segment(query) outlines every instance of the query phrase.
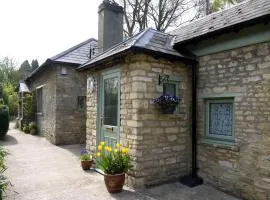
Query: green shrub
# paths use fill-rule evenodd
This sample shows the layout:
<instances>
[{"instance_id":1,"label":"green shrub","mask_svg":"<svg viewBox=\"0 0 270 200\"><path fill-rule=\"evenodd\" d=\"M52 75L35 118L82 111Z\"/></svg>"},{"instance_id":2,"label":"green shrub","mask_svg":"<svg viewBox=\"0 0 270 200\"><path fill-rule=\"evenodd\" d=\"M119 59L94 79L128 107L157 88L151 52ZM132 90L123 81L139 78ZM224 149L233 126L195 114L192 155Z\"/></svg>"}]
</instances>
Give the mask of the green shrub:
<instances>
[{"instance_id":1,"label":"green shrub","mask_svg":"<svg viewBox=\"0 0 270 200\"><path fill-rule=\"evenodd\" d=\"M30 134L34 135L37 134L37 126L36 122L30 122L29 124L29 128Z\"/></svg>"},{"instance_id":2,"label":"green shrub","mask_svg":"<svg viewBox=\"0 0 270 200\"><path fill-rule=\"evenodd\" d=\"M28 124L24 124L23 128L23 132L28 133L30 132L29 125Z\"/></svg>"},{"instance_id":3,"label":"green shrub","mask_svg":"<svg viewBox=\"0 0 270 200\"><path fill-rule=\"evenodd\" d=\"M37 129L37 125L36 122L30 122L29 124L29 128L30 130L33 129Z\"/></svg>"},{"instance_id":4,"label":"green shrub","mask_svg":"<svg viewBox=\"0 0 270 200\"><path fill-rule=\"evenodd\" d=\"M0 148L0 199L2 199L2 195L5 190L7 189L9 182L7 178L3 175L4 172L7 168L5 164L5 158L8 154L7 150L1 147Z\"/></svg>"},{"instance_id":5,"label":"green shrub","mask_svg":"<svg viewBox=\"0 0 270 200\"><path fill-rule=\"evenodd\" d=\"M0 139L3 139L7 133L7 132L9 128L9 110L7 106L2 104L0 104Z\"/></svg>"},{"instance_id":6,"label":"green shrub","mask_svg":"<svg viewBox=\"0 0 270 200\"><path fill-rule=\"evenodd\" d=\"M36 105L35 101L36 102L34 93L30 94L25 94L24 97L24 121L25 119L27 123L30 123L31 121L35 121Z\"/></svg>"}]
</instances>

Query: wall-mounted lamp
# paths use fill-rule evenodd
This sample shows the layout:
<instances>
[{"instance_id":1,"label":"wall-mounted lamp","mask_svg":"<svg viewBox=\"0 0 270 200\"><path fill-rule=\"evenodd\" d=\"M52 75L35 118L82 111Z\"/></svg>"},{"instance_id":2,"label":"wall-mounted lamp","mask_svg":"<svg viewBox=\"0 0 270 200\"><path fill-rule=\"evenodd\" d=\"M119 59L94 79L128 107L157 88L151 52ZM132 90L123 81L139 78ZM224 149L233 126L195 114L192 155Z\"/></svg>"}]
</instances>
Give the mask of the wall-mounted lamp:
<instances>
[{"instance_id":1,"label":"wall-mounted lamp","mask_svg":"<svg viewBox=\"0 0 270 200\"><path fill-rule=\"evenodd\" d=\"M89 77L87 80L87 91L91 93L93 93L95 90L95 81L93 77Z\"/></svg>"}]
</instances>

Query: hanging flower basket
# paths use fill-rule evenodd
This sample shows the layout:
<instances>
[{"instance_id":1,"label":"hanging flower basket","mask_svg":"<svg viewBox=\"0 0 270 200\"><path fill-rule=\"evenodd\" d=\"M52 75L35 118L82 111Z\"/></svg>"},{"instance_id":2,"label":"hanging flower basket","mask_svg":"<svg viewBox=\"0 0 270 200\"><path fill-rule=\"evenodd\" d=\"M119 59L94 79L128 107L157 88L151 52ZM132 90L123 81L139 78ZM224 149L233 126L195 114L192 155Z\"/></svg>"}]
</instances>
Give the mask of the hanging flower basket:
<instances>
[{"instance_id":1,"label":"hanging flower basket","mask_svg":"<svg viewBox=\"0 0 270 200\"><path fill-rule=\"evenodd\" d=\"M162 113L165 114L173 114L175 112L177 105L173 104L174 105L167 105L165 106L161 105Z\"/></svg>"},{"instance_id":2,"label":"hanging flower basket","mask_svg":"<svg viewBox=\"0 0 270 200\"><path fill-rule=\"evenodd\" d=\"M177 97L174 95L168 94L164 94L166 95L160 95L162 96L153 99L153 101L156 105L157 104L161 107L163 114L173 114L175 111L177 106L182 99L178 97Z\"/></svg>"}]
</instances>

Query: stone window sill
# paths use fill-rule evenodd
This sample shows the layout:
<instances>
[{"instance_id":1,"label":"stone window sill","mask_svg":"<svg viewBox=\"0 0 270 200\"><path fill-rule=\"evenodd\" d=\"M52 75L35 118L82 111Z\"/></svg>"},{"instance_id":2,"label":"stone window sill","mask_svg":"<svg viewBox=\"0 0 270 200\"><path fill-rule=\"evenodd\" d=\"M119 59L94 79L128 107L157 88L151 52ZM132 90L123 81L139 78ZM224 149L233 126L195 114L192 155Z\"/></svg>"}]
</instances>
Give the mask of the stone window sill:
<instances>
[{"instance_id":1,"label":"stone window sill","mask_svg":"<svg viewBox=\"0 0 270 200\"><path fill-rule=\"evenodd\" d=\"M177 119L184 120L185 119L185 115L183 114L176 113L172 114L160 114L158 119Z\"/></svg>"},{"instance_id":2,"label":"stone window sill","mask_svg":"<svg viewBox=\"0 0 270 200\"><path fill-rule=\"evenodd\" d=\"M208 138L204 138L199 141L199 143L204 145L213 147L218 148L230 150L232 151L239 152L240 148L238 144L232 141L226 141L210 139Z\"/></svg>"}]
</instances>

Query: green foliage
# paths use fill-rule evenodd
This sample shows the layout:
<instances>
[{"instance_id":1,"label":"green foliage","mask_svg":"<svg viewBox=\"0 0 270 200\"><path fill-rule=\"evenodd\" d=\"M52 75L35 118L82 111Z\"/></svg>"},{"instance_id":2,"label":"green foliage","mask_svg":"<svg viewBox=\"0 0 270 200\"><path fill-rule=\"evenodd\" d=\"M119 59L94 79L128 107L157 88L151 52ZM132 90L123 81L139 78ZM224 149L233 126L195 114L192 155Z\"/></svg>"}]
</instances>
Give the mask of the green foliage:
<instances>
[{"instance_id":1,"label":"green foliage","mask_svg":"<svg viewBox=\"0 0 270 200\"><path fill-rule=\"evenodd\" d=\"M30 122L29 125L29 130L33 129L37 130L37 126L36 122Z\"/></svg>"},{"instance_id":2,"label":"green foliage","mask_svg":"<svg viewBox=\"0 0 270 200\"><path fill-rule=\"evenodd\" d=\"M17 115L17 111L18 107L17 102L18 100L17 95L15 91L15 87L18 85L19 81L19 74L16 68L16 64L13 59L11 59L7 57L0 59L0 99L1 97L3 98L6 105L8 105L10 115L13 116Z\"/></svg>"},{"instance_id":3,"label":"green foliage","mask_svg":"<svg viewBox=\"0 0 270 200\"><path fill-rule=\"evenodd\" d=\"M38 63L37 59L33 59L35 60L32 60L31 65L31 70L33 71L39 67L39 63Z\"/></svg>"},{"instance_id":4,"label":"green foliage","mask_svg":"<svg viewBox=\"0 0 270 200\"><path fill-rule=\"evenodd\" d=\"M89 161L93 159L93 157L91 153L88 152L80 155L80 160L83 161Z\"/></svg>"},{"instance_id":5,"label":"green foliage","mask_svg":"<svg viewBox=\"0 0 270 200\"><path fill-rule=\"evenodd\" d=\"M239 3L240 2L242 1L240 0L213 0L211 6L211 12L216 12L220 10L225 8L226 6Z\"/></svg>"},{"instance_id":6,"label":"green foliage","mask_svg":"<svg viewBox=\"0 0 270 200\"><path fill-rule=\"evenodd\" d=\"M1 93L3 86L8 83L14 86L14 87L18 84L19 80L19 74L17 70L16 69L16 64L14 60L10 58L6 57L2 58L0 58L0 86L1 84L0 93ZM1 94L0 96L1 98Z\"/></svg>"},{"instance_id":7,"label":"green foliage","mask_svg":"<svg viewBox=\"0 0 270 200\"><path fill-rule=\"evenodd\" d=\"M8 83L3 86L3 93L2 91L3 95L4 101L8 106L9 108L9 112L11 116L15 116L17 115L18 107L18 96L13 85L9 83Z\"/></svg>"},{"instance_id":8,"label":"green foliage","mask_svg":"<svg viewBox=\"0 0 270 200\"><path fill-rule=\"evenodd\" d=\"M30 133L29 125L28 124L24 124L23 128L23 132L28 133Z\"/></svg>"},{"instance_id":9,"label":"green foliage","mask_svg":"<svg viewBox=\"0 0 270 200\"><path fill-rule=\"evenodd\" d=\"M24 94L24 118L26 123L28 123L32 121L35 121L36 106L35 95L36 94L33 93L29 94Z\"/></svg>"},{"instance_id":10,"label":"green foliage","mask_svg":"<svg viewBox=\"0 0 270 200\"><path fill-rule=\"evenodd\" d=\"M20 80L24 80L31 72L31 70L32 72L31 67L28 60L25 60L20 66L19 71L18 69Z\"/></svg>"},{"instance_id":11,"label":"green foliage","mask_svg":"<svg viewBox=\"0 0 270 200\"><path fill-rule=\"evenodd\" d=\"M9 128L9 111L7 106L3 104L3 100L1 100L0 107L0 139L3 139L5 136Z\"/></svg>"},{"instance_id":12,"label":"green foliage","mask_svg":"<svg viewBox=\"0 0 270 200\"><path fill-rule=\"evenodd\" d=\"M98 167L107 174L113 175L116 174L126 173L128 170L132 168L130 156L128 154L128 149L126 148L121 148L119 144L118 143L114 149L111 149L113 148L107 146L103 148L102 142L98 147L99 151L97 154L98 157L97 162Z\"/></svg>"},{"instance_id":13,"label":"green foliage","mask_svg":"<svg viewBox=\"0 0 270 200\"><path fill-rule=\"evenodd\" d=\"M5 149L1 147L0 148L0 199L2 199L2 197L3 191L4 193L7 188L9 183L9 182L5 176L3 174L4 172L7 168L5 164L5 159L8 154L8 151Z\"/></svg>"}]
</instances>

